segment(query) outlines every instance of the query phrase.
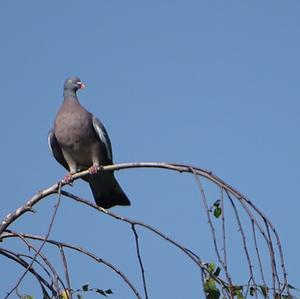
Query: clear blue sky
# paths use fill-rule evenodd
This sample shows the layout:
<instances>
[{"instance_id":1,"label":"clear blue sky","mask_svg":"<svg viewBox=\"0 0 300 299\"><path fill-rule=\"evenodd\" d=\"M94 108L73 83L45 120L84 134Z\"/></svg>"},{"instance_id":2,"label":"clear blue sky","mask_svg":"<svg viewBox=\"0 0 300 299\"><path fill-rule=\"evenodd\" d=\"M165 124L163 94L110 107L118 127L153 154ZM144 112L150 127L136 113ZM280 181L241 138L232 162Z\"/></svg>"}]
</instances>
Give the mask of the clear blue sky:
<instances>
[{"instance_id":1,"label":"clear blue sky","mask_svg":"<svg viewBox=\"0 0 300 299\"><path fill-rule=\"evenodd\" d=\"M300 97L299 73L300 65L300 2L295 0L287 1L166 1L97 1L0 1L1 71L0 150L2 167L1 184L1 218L22 204L39 190L51 185L65 175L65 171L52 157L48 149L46 137L62 100L62 88L64 79L71 75L78 75L88 87L79 94L80 101L104 122L112 141L115 162L152 161L167 161L190 164L209 169L250 197L273 221L282 239L290 282L300 287L298 227L299 209ZM205 260L214 260L208 229L193 178L157 170L131 170L117 173L117 177L132 202L131 208L113 208L115 212L153 225L195 251ZM142 290L132 233L129 227L64 198L60 207L51 238L75 243L84 247L115 264ZM178 251L149 233L141 232L141 245L151 298L198 298L202 296L198 270ZM132 299L132 295L119 278L103 266L95 265L77 255L69 255L72 270L71 281L74 288L90 282L93 286L112 289L116 293L112 298ZM56 197L51 197L37 205L37 214L27 215L12 227L21 231L38 234L46 232ZM0 257L0 298L12 287L21 270L9 261ZM88 185L77 181L71 192L92 200ZM28 276L20 290L38 296L37 287ZM233 261L232 267L238 278L247 271ZM241 241L233 231L232 243L239 247ZM50 256L59 264L58 254L49 249ZM11 249L21 250L18 242L11 242Z\"/></svg>"}]
</instances>

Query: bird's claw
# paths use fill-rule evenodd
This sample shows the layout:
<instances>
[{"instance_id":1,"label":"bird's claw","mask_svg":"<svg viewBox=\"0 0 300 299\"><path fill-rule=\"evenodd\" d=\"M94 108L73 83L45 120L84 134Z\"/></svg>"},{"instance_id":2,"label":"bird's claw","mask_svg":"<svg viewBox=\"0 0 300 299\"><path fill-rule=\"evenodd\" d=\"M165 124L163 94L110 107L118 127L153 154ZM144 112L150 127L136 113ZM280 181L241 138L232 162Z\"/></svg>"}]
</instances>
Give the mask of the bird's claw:
<instances>
[{"instance_id":1,"label":"bird's claw","mask_svg":"<svg viewBox=\"0 0 300 299\"><path fill-rule=\"evenodd\" d=\"M100 167L96 165L91 166L89 169L88 168L90 174L96 174L100 169Z\"/></svg>"},{"instance_id":2,"label":"bird's claw","mask_svg":"<svg viewBox=\"0 0 300 299\"><path fill-rule=\"evenodd\" d=\"M63 178L62 182L65 184L67 184L72 185L73 179L74 181L72 174L70 173L68 174Z\"/></svg>"}]
</instances>

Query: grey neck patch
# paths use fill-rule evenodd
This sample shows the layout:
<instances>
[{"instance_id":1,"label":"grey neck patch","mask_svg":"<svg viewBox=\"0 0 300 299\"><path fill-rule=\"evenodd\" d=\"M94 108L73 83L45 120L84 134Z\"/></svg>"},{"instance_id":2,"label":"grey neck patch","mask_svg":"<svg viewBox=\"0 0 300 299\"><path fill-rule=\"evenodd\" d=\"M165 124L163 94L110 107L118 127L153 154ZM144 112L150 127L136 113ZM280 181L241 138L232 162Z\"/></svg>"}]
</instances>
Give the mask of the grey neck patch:
<instances>
[{"instance_id":1,"label":"grey neck patch","mask_svg":"<svg viewBox=\"0 0 300 299\"><path fill-rule=\"evenodd\" d=\"M70 89L65 89L63 93L64 99L67 99L72 98L76 100L78 100L77 95L75 91Z\"/></svg>"}]
</instances>

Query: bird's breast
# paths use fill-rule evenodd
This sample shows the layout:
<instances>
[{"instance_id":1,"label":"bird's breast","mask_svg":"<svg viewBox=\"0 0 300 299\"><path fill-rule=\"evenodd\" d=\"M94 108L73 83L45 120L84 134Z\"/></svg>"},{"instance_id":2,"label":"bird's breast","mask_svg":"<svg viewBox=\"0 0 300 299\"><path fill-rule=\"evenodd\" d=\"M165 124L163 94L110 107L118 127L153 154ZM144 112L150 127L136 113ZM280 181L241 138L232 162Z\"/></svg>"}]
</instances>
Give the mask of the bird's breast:
<instances>
[{"instance_id":1,"label":"bird's breast","mask_svg":"<svg viewBox=\"0 0 300 299\"><path fill-rule=\"evenodd\" d=\"M70 168L76 168L77 171L85 168L89 167L95 163L101 164L103 158L102 155L102 151L92 124L92 120L86 117L86 114L83 118L80 114L64 114L66 113L57 115L55 123L55 135L62 150L64 156Z\"/></svg>"},{"instance_id":2,"label":"bird's breast","mask_svg":"<svg viewBox=\"0 0 300 299\"><path fill-rule=\"evenodd\" d=\"M57 139L59 143L62 147L73 147L75 148L79 146L88 146L92 136L91 136L94 132L91 126L91 122L77 114L62 114L57 117L55 124L55 134Z\"/></svg>"}]
</instances>

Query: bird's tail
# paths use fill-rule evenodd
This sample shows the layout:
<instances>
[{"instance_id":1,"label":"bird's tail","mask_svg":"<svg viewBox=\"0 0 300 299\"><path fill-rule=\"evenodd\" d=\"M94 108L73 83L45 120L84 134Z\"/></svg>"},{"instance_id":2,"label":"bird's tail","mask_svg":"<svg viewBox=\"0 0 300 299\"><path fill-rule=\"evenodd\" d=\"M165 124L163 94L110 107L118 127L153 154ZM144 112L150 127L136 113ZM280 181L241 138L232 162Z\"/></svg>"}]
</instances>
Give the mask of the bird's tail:
<instances>
[{"instance_id":1,"label":"bird's tail","mask_svg":"<svg viewBox=\"0 0 300 299\"><path fill-rule=\"evenodd\" d=\"M95 200L97 205L107 209L117 205L127 206L130 205L130 201L124 192L115 178L113 172L102 172L104 173L99 173L95 175L91 175L88 180Z\"/></svg>"}]
</instances>

